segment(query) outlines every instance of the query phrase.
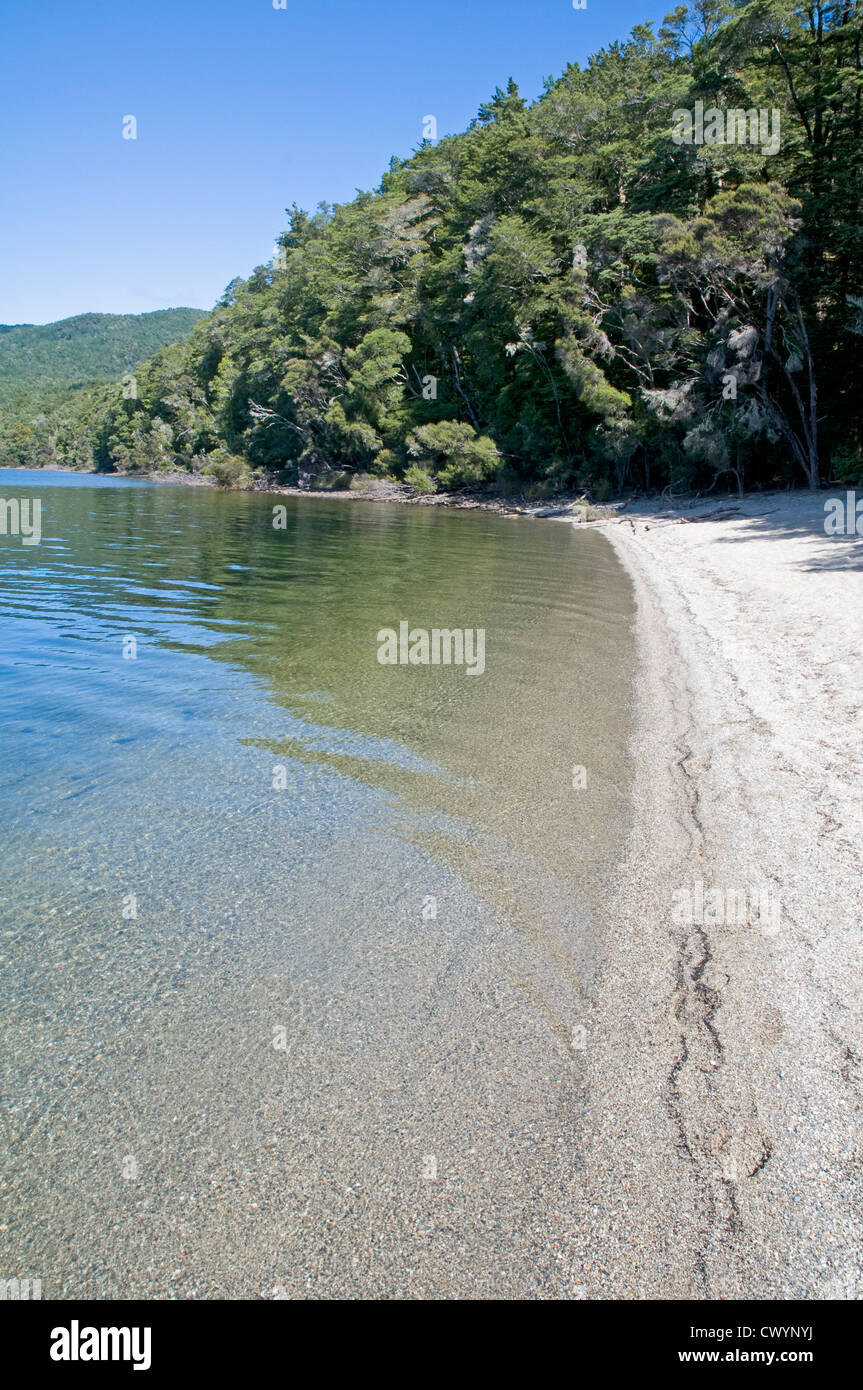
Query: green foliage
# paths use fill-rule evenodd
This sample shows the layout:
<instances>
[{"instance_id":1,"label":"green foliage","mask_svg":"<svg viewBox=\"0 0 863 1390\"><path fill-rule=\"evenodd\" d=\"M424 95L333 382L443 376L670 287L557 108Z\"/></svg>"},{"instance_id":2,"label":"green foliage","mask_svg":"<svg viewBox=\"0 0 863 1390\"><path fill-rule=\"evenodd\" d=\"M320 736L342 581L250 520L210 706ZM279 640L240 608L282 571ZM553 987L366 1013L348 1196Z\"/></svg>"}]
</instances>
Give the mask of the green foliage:
<instances>
[{"instance_id":1,"label":"green foliage","mask_svg":"<svg viewBox=\"0 0 863 1390\"><path fill-rule=\"evenodd\" d=\"M436 491L436 484L429 472L415 464L405 469L402 480L420 494L429 494Z\"/></svg>"},{"instance_id":2,"label":"green foliage","mask_svg":"<svg viewBox=\"0 0 863 1390\"><path fill-rule=\"evenodd\" d=\"M863 451L845 447L838 450L833 459L834 476L838 482L851 487L863 486Z\"/></svg>"},{"instance_id":3,"label":"green foliage","mask_svg":"<svg viewBox=\"0 0 863 1390\"><path fill-rule=\"evenodd\" d=\"M434 472L444 487L471 485L483 482L494 474L500 456L493 440L484 436L478 436L471 426L457 421L442 421L438 423L418 427L411 432L407 440L407 454L417 461L420 469L430 474Z\"/></svg>"},{"instance_id":4,"label":"green foliage","mask_svg":"<svg viewBox=\"0 0 863 1390\"><path fill-rule=\"evenodd\" d=\"M75 388L91 382L110 381L150 356L160 348L187 335L198 321L206 317L203 310L180 308L135 315L86 314L45 325L0 325L0 407L9 408L22 398L31 400L61 388Z\"/></svg>"},{"instance_id":5,"label":"green foliage","mask_svg":"<svg viewBox=\"0 0 863 1390\"><path fill-rule=\"evenodd\" d=\"M863 328L863 161L860 138L863 26L857 4L819 7L817 24L795 0L711 0L673 11L656 33L645 23L580 66L572 63L530 108L511 82L481 106L469 129L391 163L377 190L311 214L292 206L275 261L231 282L214 311L181 343L162 345L137 372L138 398L125 401L118 386L96 386L58 399L64 368L51 366L53 391L0 419L0 462L70 462L82 467L215 469L223 482L270 475L322 488L346 474L401 478L416 488L490 486L536 498L576 484L598 499L633 487L712 487L723 476L760 487L804 479L814 486L831 465L847 479L863 453L863 409L856 347ZM675 143L676 114L703 108L779 112L782 138L772 153L757 142Z\"/></svg>"},{"instance_id":6,"label":"green foliage","mask_svg":"<svg viewBox=\"0 0 863 1390\"><path fill-rule=\"evenodd\" d=\"M242 457L230 454L221 449L216 449L210 457L208 465L201 471L206 475L212 476L219 486L234 488L245 486L251 482L252 475L247 463Z\"/></svg>"}]
</instances>

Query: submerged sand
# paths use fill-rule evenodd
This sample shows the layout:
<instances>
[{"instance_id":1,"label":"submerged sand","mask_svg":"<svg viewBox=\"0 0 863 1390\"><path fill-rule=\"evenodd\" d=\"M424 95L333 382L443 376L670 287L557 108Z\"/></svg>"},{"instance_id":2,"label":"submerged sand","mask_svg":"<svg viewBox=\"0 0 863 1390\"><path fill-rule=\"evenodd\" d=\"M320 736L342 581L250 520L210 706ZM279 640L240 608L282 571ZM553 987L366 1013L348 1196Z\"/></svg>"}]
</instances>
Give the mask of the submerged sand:
<instances>
[{"instance_id":1,"label":"submerged sand","mask_svg":"<svg viewBox=\"0 0 863 1390\"><path fill-rule=\"evenodd\" d=\"M776 494L717 505L629 508L619 521L602 526L634 578L640 610L642 674L635 748L636 824L620 870L588 1057L595 1123L587 1175L594 1217L582 1247L587 1297L805 1298L842 1299L861 1297L861 1056L863 1052L863 992L861 988L861 749L863 547L858 539L827 539L823 496ZM727 892L748 891L750 904L766 891L769 912L729 910ZM721 890L703 913L696 907L699 881L702 893Z\"/></svg>"}]
</instances>

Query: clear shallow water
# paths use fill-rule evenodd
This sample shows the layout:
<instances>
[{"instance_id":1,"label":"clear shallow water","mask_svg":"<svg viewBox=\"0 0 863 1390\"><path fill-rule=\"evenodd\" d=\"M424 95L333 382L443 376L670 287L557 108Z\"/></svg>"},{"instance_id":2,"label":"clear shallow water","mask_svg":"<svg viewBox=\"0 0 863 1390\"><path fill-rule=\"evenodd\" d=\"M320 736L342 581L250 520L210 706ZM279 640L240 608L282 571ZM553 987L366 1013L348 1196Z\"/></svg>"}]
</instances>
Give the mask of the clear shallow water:
<instances>
[{"instance_id":1,"label":"clear shallow water","mask_svg":"<svg viewBox=\"0 0 863 1390\"><path fill-rule=\"evenodd\" d=\"M524 1290L541 1274L533 1232L540 1192L548 1221L556 1190L577 1174L581 1071L573 1037L589 1018L589 985L607 874L624 829L632 603L627 583L605 539L561 525L423 508L270 498L18 470L0 473L0 495L42 498L42 543L0 536L0 819L4 835L0 983L3 1103L7 1114L3 1274L42 1277L45 1296L272 1296L273 1287L304 1295ZM378 665L376 632L407 619L413 627L485 628L486 670ZM552 1173L537 1156L546 1129L556 1148ZM286 503L288 528L272 529L273 501ZM572 789L572 764L587 767L588 789Z\"/></svg>"}]
</instances>

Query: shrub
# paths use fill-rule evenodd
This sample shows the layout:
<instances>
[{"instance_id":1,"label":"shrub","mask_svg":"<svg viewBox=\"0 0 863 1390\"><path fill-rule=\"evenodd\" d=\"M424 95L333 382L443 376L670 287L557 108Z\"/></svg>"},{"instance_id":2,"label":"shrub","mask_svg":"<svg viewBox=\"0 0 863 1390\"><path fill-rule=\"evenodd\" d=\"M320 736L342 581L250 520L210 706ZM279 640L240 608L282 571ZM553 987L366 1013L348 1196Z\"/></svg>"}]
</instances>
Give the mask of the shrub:
<instances>
[{"instance_id":1,"label":"shrub","mask_svg":"<svg viewBox=\"0 0 863 1390\"><path fill-rule=\"evenodd\" d=\"M426 470L416 465L412 465L404 472L403 481L419 493L424 494L432 493L436 491L435 481Z\"/></svg>"},{"instance_id":2,"label":"shrub","mask_svg":"<svg viewBox=\"0 0 863 1390\"><path fill-rule=\"evenodd\" d=\"M505 465L498 471L497 480L498 489L503 496L512 496L522 492L525 484L522 476L511 466Z\"/></svg>"},{"instance_id":3,"label":"shrub","mask_svg":"<svg viewBox=\"0 0 863 1390\"><path fill-rule=\"evenodd\" d=\"M852 446L846 446L837 450L833 457L833 473L836 481L853 486L863 485L863 455Z\"/></svg>"},{"instance_id":4,"label":"shrub","mask_svg":"<svg viewBox=\"0 0 863 1390\"><path fill-rule=\"evenodd\" d=\"M345 489L353 485L353 477L348 471L337 469L331 469L324 473L312 477L310 483L310 489L314 491L332 491Z\"/></svg>"},{"instance_id":5,"label":"shrub","mask_svg":"<svg viewBox=\"0 0 863 1390\"><path fill-rule=\"evenodd\" d=\"M227 488L240 488L248 486L252 480L252 473L245 459L219 448L209 455L209 465L202 471L205 475L213 477L218 485Z\"/></svg>"},{"instance_id":6,"label":"shrub","mask_svg":"<svg viewBox=\"0 0 863 1390\"><path fill-rule=\"evenodd\" d=\"M469 424L448 420L417 427L407 437L407 453L428 473L436 472L439 480L446 487L476 484L492 476L499 466L500 454L493 440L486 436L479 436Z\"/></svg>"},{"instance_id":7,"label":"shrub","mask_svg":"<svg viewBox=\"0 0 863 1390\"><path fill-rule=\"evenodd\" d=\"M396 455L392 450L386 448L379 451L370 467L372 472L375 477L394 481L399 461Z\"/></svg>"},{"instance_id":8,"label":"shrub","mask_svg":"<svg viewBox=\"0 0 863 1390\"><path fill-rule=\"evenodd\" d=\"M523 495L527 501L543 501L548 500L554 497L556 490L554 484L548 480L542 481L535 481L526 485L523 490Z\"/></svg>"}]
</instances>

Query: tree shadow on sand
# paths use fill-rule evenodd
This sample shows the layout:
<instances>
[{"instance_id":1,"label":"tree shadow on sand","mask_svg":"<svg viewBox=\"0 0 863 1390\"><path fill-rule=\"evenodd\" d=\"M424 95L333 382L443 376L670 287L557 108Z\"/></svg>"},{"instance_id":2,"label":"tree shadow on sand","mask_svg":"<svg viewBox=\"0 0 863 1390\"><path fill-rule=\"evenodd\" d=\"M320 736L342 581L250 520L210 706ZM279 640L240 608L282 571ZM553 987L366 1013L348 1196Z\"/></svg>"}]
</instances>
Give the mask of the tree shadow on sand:
<instances>
[{"instance_id":1,"label":"tree shadow on sand","mask_svg":"<svg viewBox=\"0 0 863 1390\"><path fill-rule=\"evenodd\" d=\"M825 533L825 503L830 499L845 499L846 489L835 487L816 492L781 492L710 499L681 500L673 504L663 503L659 510L656 503L638 502L629 505L621 519L636 518L656 527L677 524L700 524L712 521L739 521L743 526L742 531L718 536L718 543L731 545L744 544L753 537L783 540L798 538L812 542L806 557L792 563L791 567L806 572L858 572L863 570L863 536L830 536Z\"/></svg>"}]
</instances>

